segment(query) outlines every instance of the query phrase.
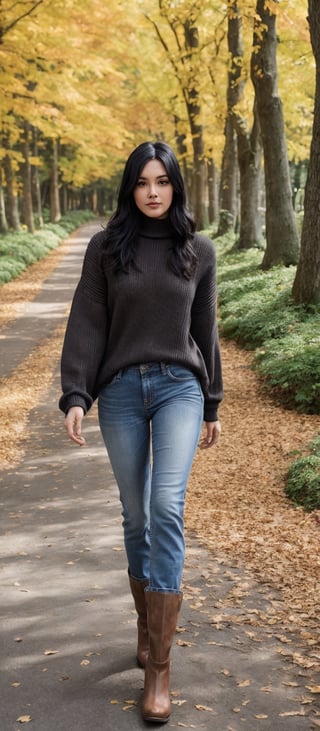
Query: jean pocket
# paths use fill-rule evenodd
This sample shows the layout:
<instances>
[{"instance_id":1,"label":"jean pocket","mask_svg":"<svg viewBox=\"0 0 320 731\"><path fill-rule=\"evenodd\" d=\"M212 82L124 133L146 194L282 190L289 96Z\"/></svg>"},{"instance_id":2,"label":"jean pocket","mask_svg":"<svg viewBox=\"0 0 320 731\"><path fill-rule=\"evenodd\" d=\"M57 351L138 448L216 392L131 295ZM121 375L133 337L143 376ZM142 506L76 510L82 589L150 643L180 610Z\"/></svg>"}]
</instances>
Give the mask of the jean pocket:
<instances>
[{"instance_id":1,"label":"jean pocket","mask_svg":"<svg viewBox=\"0 0 320 731\"><path fill-rule=\"evenodd\" d=\"M168 364L166 366L167 376L176 382L181 382L191 380L195 380L196 378L195 374L188 368L179 364Z\"/></svg>"}]
</instances>

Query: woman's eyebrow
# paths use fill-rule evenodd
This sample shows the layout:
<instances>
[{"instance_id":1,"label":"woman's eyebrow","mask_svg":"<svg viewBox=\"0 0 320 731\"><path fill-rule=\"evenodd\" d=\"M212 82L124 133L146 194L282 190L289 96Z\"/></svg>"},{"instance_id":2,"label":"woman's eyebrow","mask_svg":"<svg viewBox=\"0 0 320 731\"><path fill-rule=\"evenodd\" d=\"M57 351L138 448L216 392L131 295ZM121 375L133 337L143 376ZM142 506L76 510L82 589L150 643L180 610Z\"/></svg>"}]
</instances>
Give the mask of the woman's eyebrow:
<instances>
[{"instance_id":1,"label":"woman's eyebrow","mask_svg":"<svg viewBox=\"0 0 320 731\"><path fill-rule=\"evenodd\" d=\"M162 178L168 178L168 175L167 174L163 174L156 177L157 181L158 180ZM138 180L148 180L148 177L140 176L139 176Z\"/></svg>"}]
</instances>

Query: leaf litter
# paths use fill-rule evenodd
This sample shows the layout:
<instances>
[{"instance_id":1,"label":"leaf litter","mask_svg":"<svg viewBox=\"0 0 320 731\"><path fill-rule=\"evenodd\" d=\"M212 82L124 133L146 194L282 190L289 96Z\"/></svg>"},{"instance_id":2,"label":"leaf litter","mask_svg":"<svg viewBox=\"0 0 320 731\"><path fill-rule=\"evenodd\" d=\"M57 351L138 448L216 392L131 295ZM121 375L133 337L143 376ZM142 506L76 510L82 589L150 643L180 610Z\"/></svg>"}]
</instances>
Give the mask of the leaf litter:
<instances>
[{"instance_id":1,"label":"leaf litter","mask_svg":"<svg viewBox=\"0 0 320 731\"><path fill-rule=\"evenodd\" d=\"M282 623L281 642L285 642L285 632L299 632L306 645L319 642L320 590L320 527L313 515L293 506L284 494L284 480L294 452L301 450L320 432L320 417L300 414L277 405L262 392L256 374L251 370L252 355L231 342L222 341L222 352L225 388L225 397L220 410L222 430L219 444L214 448L197 452L188 488L185 516L186 526L210 552L217 556L224 554L232 560L234 566L244 566L266 587L281 592L278 602L271 597L269 610L247 610L243 616L226 614L226 601L222 602L224 611L219 613L220 623L225 620L256 625L262 624L271 626ZM239 577L235 576L239 586L231 590L228 598L231 606L240 606L247 587L239 585Z\"/></svg>"}]
</instances>

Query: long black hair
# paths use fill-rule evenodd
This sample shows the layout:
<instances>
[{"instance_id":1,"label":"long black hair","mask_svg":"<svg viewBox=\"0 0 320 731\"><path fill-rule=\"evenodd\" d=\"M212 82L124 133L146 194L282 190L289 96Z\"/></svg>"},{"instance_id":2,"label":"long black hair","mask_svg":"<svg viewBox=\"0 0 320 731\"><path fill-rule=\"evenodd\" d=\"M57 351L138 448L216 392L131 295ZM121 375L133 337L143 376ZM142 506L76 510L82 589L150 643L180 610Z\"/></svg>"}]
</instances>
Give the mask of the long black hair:
<instances>
[{"instance_id":1,"label":"long black hair","mask_svg":"<svg viewBox=\"0 0 320 731\"><path fill-rule=\"evenodd\" d=\"M168 214L168 218L173 231L172 239L173 243L169 265L176 274L190 279L195 269L197 258L192 245L195 228L195 224L187 209L185 188L178 161L171 147L163 141L142 143L132 151L126 163L119 189L117 207L106 226L106 239L104 253L104 263L108 262L116 272L128 272L130 266L135 266L136 241L141 214L134 201L133 192L143 169L150 160L156 159L162 162L173 187L173 198Z\"/></svg>"}]
</instances>

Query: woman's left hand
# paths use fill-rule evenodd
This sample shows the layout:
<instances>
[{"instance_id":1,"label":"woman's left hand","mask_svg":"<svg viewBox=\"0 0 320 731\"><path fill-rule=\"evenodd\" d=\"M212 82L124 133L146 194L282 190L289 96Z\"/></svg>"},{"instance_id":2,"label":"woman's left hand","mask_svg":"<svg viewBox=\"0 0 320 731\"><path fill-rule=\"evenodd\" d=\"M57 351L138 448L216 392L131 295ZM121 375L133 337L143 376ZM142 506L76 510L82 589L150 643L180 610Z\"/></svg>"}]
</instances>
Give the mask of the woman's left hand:
<instances>
[{"instance_id":1,"label":"woman's left hand","mask_svg":"<svg viewBox=\"0 0 320 731\"><path fill-rule=\"evenodd\" d=\"M219 420L214 422L205 422L206 430L206 436L200 441L199 446L201 449L205 449L211 447L217 443L219 439L221 431L221 425Z\"/></svg>"}]
</instances>

